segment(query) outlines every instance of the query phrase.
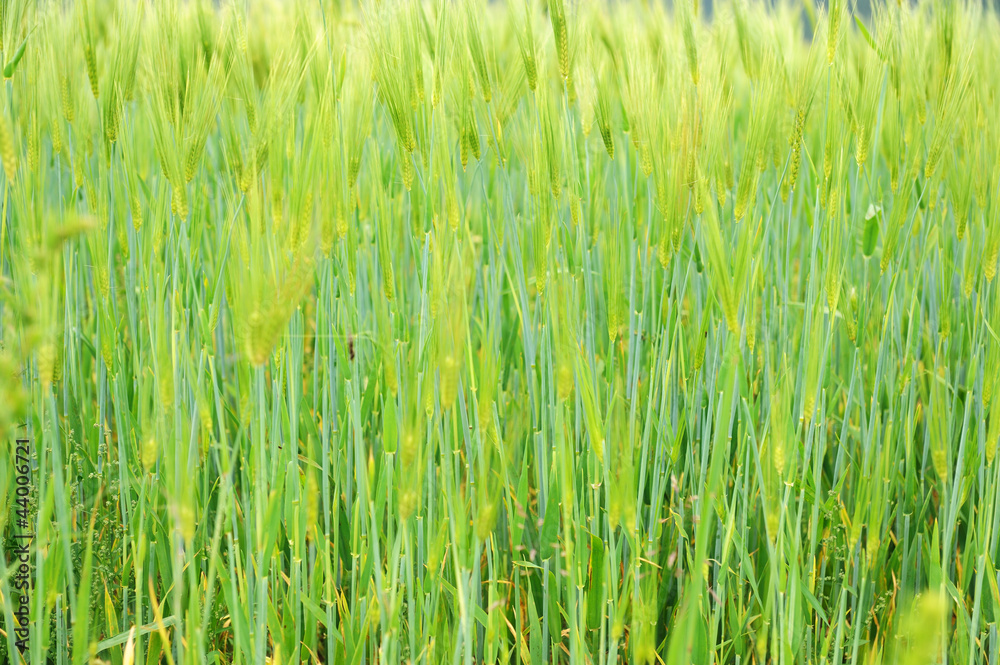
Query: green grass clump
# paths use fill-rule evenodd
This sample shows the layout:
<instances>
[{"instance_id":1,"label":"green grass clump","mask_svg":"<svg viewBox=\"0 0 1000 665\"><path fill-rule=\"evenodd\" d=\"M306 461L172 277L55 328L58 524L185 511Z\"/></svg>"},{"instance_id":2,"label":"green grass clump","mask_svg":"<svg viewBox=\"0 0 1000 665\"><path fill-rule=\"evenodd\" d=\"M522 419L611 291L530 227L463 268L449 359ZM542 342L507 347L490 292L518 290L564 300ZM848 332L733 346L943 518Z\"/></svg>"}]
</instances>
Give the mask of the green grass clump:
<instances>
[{"instance_id":1,"label":"green grass clump","mask_svg":"<svg viewBox=\"0 0 1000 665\"><path fill-rule=\"evenodd\" d=\"M0 662L68 664L471 663L994 664L1000 661L997 555L1000 530L1000 285L995 284L1000 243L1000 19L974 1L877 2L871 16L852 15L850 2L722 2L706 17L697 3L441 0L211 2L207 0L0 1L0 197L0 629ZM14 638L17 509L32 515L30 650L20 654ZM22 506L15 492L13 439L26 433L34 440L32 494Z\"/></svg>"}]
</instances>

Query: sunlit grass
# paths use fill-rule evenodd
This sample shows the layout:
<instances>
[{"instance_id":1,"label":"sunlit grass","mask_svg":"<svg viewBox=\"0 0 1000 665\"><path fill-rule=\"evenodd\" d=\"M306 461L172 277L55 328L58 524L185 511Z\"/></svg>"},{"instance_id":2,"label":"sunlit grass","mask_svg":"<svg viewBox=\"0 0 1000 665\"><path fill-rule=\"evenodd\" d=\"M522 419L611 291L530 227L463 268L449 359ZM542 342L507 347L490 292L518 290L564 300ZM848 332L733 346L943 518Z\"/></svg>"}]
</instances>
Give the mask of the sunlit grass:
<instances>
[{"instance_id":1,"label":"sunlit grass","mask_svg":"<svg viewBox=\"0 0 1000 665\"><path fill-rule=\"evenodd\" d=\"M0 529L2 533L0 661L33 663L617 663L998 663L998 612L1000 290L993 285L1000 251L1000 21L973 2L888 3L857 19L845 4L722 2L708 18L693 3L487 2L244 2L92 0L61 4L6 0L0 20L0 161L2 168L0 431ZM13 655L14 438L27 432L35 443L30 651Z\"/></svg>"}]
</instances>

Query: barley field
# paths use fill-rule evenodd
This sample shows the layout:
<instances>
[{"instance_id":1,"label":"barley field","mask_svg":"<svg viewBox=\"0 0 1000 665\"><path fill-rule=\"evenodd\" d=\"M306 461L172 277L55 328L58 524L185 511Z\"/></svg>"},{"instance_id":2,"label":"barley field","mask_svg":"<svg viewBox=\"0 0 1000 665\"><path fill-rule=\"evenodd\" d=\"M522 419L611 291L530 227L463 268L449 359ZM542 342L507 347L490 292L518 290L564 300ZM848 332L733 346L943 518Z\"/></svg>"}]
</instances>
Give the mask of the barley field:
<instances>
[{"instance_id":1,"label":"barley field","mask_svg":"<svg viewBox=\"0 0 1000 665\"><path fill-rule=\"evenodd\" d=\"M1000 393L1000 19L972 1L877 2L863 15L849 2L726 0L706 15L697 2L561 0L285 0L3 0L0 4L0 439L0 662L67 665L336 664L648 664L996 665L999 661Z\"/></svg>"}]
</instances>

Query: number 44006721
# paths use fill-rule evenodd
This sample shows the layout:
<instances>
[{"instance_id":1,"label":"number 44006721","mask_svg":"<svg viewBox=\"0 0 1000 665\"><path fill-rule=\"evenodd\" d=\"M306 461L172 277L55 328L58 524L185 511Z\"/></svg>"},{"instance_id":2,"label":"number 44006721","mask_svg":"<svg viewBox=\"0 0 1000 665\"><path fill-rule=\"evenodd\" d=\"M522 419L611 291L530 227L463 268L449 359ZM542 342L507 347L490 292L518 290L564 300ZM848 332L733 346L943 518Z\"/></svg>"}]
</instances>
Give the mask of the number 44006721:
<instances>
[{"instance_id":1,"label":"number 44006721","mask_svg":"<svg viewBox=\"0 0 1000 665\"><path fill-rule=\"evenodd\" d=\"M16 514L19 520L19 526L26 529L29 518L30 472L30 461L29 440L18 439L16 443L15 464L17 507Z\"/></svg>"}]
</instances>

